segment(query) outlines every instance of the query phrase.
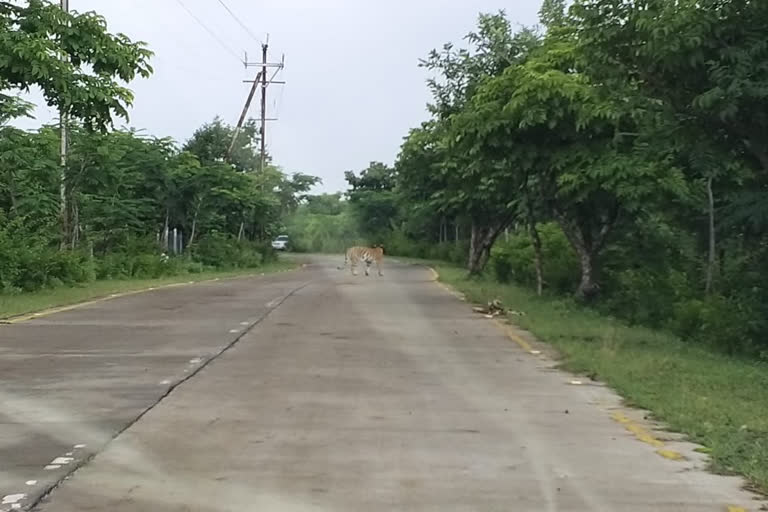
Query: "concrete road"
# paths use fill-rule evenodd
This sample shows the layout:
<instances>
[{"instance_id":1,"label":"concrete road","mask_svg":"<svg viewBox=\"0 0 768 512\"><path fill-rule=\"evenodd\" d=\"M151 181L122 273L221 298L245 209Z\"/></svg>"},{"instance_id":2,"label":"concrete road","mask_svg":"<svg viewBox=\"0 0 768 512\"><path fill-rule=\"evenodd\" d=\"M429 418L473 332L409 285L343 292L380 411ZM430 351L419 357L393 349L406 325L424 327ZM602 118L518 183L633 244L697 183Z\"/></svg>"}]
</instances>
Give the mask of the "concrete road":
<instances>
[{"instance_id":1,"label":"concrete road","mask_svg":"<svg viewBox=\"0 0 768 512\"><path fill-rule=\"evenodd\" d=\"M493 321L471 312L470 307L433 282L424 268L388 263L384 277L353 277L334 268L338 261L318 257L304 270L271 276L159 290L100 303L20 324L0 326L0 510L35 508L47 512L117 511L526 511L757 511L761 504L741 488L739 479L709 475L701 469L705 462L688 445L653 432L636 413L622 409L616 395L594 383L574 385L574 377L554 369L552 362L513 343Z\"/></svg>"}]
</instances>

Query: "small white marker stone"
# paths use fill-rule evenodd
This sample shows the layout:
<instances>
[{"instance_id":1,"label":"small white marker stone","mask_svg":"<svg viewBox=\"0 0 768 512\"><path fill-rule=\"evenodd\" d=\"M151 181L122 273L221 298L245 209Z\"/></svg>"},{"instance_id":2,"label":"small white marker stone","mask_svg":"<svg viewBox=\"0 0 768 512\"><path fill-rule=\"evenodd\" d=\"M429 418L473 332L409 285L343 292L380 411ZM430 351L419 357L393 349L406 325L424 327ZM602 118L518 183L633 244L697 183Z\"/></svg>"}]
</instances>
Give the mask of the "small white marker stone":
<instances>
[{"instance_id":1,"label":"small white marker stone","mask_svg":"<svg viewBox=\"0 0 768 512\"><path fill-rule=\"evenodd\" d=\"M49 464L51 465L47 465L43 468L46 470L54 470L59 469L62 467L59 465L55 465Z\"/></svg>"},{"instance_id":2,"label":"small white marker stone","mask_svg":"<svg viewBox=\"0 0 768 512\"><path fill-rule=\"evenodd\" d=\"M56 457L51 463L51 465L65 465L71 463L74 459L71 457Z\"/></svg>"},{"instance_id":3,"label":"small white marker stone","mask_svg":"<svg viewBox=\"0 0 768 512\"><path fill-rule=\"evenodd\" d=\"M578 380L572 380L571 379L570 384L575 385L581 385L582 383L582 381Z\"/></svg>"},{"instance_id":4,"label":"small white marker stone","mask_svg":"<svg viewBox=\"0 0 768 512\"><path fill-rule=\"evenodd\" d=\"M240 322L241 327L242 326L245 326L249 325L249 322L245 321L244 322Z\"/></svg>"},{"instance_id":5,"label":"small white marker stone","mask_svg":"<svg viewBox=\"0 0 768 512\"><path fill-rule=\"evenodd\" d=\"M167 385L171 384L171 381L169 380L164 380L159 383L162 385Z\"/></svg>"},{"instance_id":6,"label":"small white marker stone","mask_svg":"<svg viewBox=\"0 0 768 512\"><path fill-rule=\"evenodd\" d=\"M82 449L86 447L88 445L84 444L77 444L73 446L75 447L73 448L78 449Z\"/></svg>"},{"instance_id":7,"label":"small white marker stone","mask_svg":"<svg viewBox=\"0 0 768 512\"><path fill-rule=\"evenodd\" d=\"M230 334L234 334L240 332L238 329L232 329L229 332Z\"/></svg>"},{"instance_id":8,"label":"small white marker stone","mask_svg":"<svg viewBox=\"0 0 768 512\"><path fill-rule=\"evenodd\" d=\"M194 358L189 361L191 365L192 364L198 364L202 362L202 359L200 358Z\"/></svg>"},{"instance_id":9,"label":"small white marker stone","mask_svg":"<svg viewBox=\"0 0 768 512\"><path fill-rule=\"evenodd\" d=\"M537 350L531 350L530 353L536 355L542 354L541 353L541 351Z\"/></svg>"},{"instance_id":10,"label":"small white marker stone","mask_svg":"<svg viewBox=\"0 0 768 512\"><path fill-rule=\"evenodd\" d=\"M37 480L29 480L25 482L26 485L31 486L32 486L37 484Z\"/></svg>"}]
</instances>

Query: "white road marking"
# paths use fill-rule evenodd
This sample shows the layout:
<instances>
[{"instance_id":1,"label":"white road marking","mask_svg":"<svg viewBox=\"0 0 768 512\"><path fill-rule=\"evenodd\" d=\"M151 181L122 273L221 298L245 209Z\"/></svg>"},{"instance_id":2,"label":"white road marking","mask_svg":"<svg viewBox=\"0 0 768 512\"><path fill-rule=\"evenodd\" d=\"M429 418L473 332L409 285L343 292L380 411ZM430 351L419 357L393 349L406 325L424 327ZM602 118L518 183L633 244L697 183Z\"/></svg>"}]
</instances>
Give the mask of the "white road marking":
<instances>
[{"instance_id":1,"label":"white road marking","mask_svg":"<svg viewBox=\"0 0 768 512\"><path fill-rule=\"evenodd\" d=\"M230 332L228 333L233 334L238 333L241 331L238 329L232 329L228 331Z\"/></svg>"},{"instance_id":2,"label":"white road marking","mask_svg":"<svg viewBox=\"0 0 768 512\"><path fill-rule=\"evenodd\" d=\"M58 457L51 461L50 465L66 465L71 463L74 459L71 457Z\"/></svg>"},{"instance_id":3,"label":"white road marking","mask_svg":"<svg viewBox=\"0 0 768 512\"><path fill-rule=\"evenodd\" d=\"M72 452L69 452L65 453L65 456L71 456L69 457L73 456L74 453Z\"/></svg>"},{"instance_id":4,"label":"white road marking","mask_svg":"<svg viewBox=\"0 0 768 512\"><path fill-rule=\"evenodd\" d=\"M266 307L269 308L273 308L277 306L282 299L282 297L277 297L266 304Z\"/></svg>"},{"instance_id":5,"label":"white road marking","mask_svg":"<svg viewBox=\"0 0 768 512\"><path fill-rule=\"evenodd\" d=\"M73 446L75 447L73 448L78 449L82 449L86 447L88 445L84 444L78 444Z\"/></svg>"},{"instance_id":6,"label":"white road marking","mask_svg":"<svg viewBox=\"0 0 768 512\"><path fill-rule=\"evenodd\" d=\"M32 486L37 484L37 480L29 480L25 482L26 485L31 486Z\"/></svg>"},{"instance_id":7,"label":"white road marking","mask_svg":"<svg viewBox=\"0 0 768 512\"><path fill-rule=\"evenodd\" d=\"M202 360L201 358L194 358L189 361L190 364L195 364L193 365L199 364L203 361Z\"/></svg>"},{"instance_id":8,"label":"white road marking","mask_svg":"<svg viewBox=\"0 0 768 512\"><path fill-rule=\"evenodd\" d=\"M62 467L59 465L47 465L43 468L46 470L54 470L59 469Z\"/></svg>"},{"instance_id":9,"label":"white road marking","mask_svg":"<svg viewBox=\"0 0 768 512\"><path fill-rule=\"evenodd\" d=\"M162 385L167 385L171 384L171 381L169 380L164 380L159 383Z\"/></svg>"},{"instance_id":10,"label":"white road marking","mask_svg":"<svg viewBox=\"0 0 768 512\"><path fill-rule=\"evenodd\" d=\"M10 505L14 504L23 499L28 495L24 494L11 494L3 497L2 502L0 504L7 505L11 504Z\"/></svg>"},{"instance_id":11,"label":"white road marking","mask_svg":"<svg viewBox=\"0 0 768 512\"><path fill-rule=\"evenodd\" d=\"M244 321L245 322L240 322L241 327L242 326L246 326L250 324L250 322Z\"/></svg>"}]
</instances>

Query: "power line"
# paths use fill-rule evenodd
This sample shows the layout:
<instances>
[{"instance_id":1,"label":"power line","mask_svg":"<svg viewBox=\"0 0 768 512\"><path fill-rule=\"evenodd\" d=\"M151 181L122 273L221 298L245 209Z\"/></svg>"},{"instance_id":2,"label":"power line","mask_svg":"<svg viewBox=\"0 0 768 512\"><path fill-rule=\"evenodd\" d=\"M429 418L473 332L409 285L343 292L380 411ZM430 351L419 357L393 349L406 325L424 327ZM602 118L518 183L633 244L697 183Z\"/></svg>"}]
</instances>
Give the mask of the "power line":
<instances>
[{"instance_id":1,"label":"power line","mask_svg":"<svg viewBox=\"0 0 768 512\"><path fill-rule=\"evenodd\" d=\"M219 43L219 45L241 63L243 62L236 52L229 46L220 38L204 23L180 0L176 0L179 5L213 38Z\"/></svg>"},{"instance_id":2,"label":"power line","mask_svg":"<svg viewBox=\"0 0 768 512\"><path fill-rule=\"evenodd\" d=\"M250 30L246 24L242 22L238 16L233 12L223 0L217 0L222 6L240 26L245 32L247 32L250 37L255 41L259 43L261 42L257 36Z\"/></svg>"}]
</instances>

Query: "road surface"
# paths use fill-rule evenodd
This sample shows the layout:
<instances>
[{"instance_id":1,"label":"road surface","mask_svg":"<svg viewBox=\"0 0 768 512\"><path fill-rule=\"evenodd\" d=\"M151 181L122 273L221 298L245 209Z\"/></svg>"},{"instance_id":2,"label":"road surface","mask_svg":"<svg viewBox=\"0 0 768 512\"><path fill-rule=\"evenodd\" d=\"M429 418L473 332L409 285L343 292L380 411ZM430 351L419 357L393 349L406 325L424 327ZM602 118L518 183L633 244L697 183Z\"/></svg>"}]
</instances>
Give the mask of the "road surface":
<instances>
[{"instance_id":1,"label":"road surface","mask_svg":"<svg viewBox=\"0 0 768 512\"><path fill-rule=\"evenodd\" d=\"M686 443L666 441L633 420L639 415L621 408L617 396L596 383L573 384L574 377L554 369L552 362L513 343L494 321L484 318L436 283L426 268L389 262L384 277L354 277L335 268L339 261L317 256L305 269L276 275L163 289L106 301L12 325L0 325L0 510L33 509L48 512L127 511L441 511L756 511L760 506L737 479L710 475L700 469L704 463ZM685 461L659 456L659 452L683 453Z\"/></svg>"}]
</instances>

